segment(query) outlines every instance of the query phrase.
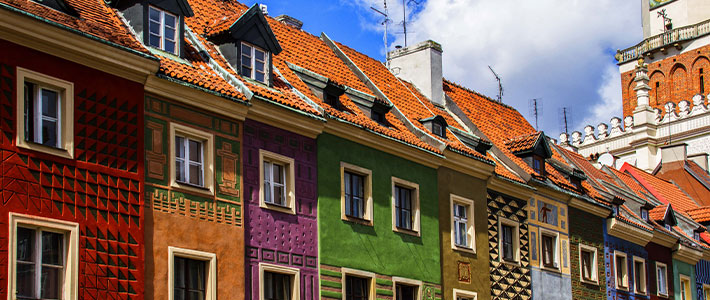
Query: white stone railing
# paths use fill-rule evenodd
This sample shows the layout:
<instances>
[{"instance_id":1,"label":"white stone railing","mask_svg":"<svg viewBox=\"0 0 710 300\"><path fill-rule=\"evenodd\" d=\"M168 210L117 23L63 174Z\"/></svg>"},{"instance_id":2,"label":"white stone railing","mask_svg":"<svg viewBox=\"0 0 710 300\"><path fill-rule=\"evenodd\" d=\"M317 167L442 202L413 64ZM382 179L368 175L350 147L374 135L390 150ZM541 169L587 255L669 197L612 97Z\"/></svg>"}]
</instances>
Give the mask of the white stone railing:
<instances>
[{"instance_id":1,"label":"white stone railing","mask_svg":"<svg viewBox=\"0 0 710 300\"><path fill-rule=\"evenodd\" d=\"M634 120L633 116L627 116L623 121L617 117L611 118L610 126L605 123L601 123L595 127L591 125L585 126L584 133L577 131L572 132L571 135L564 133L560 134L559 144L575 146L581 154L585 156L595 153L603 153L629 147L633 137L633 128ZM664 106L665 112L655 108L655 119L651 123L658 126L657 136L652 138L661 138L669 135L704 127L710 126L710 109L706 104L706 97L697 94L692 100L692 104L688 101L684 100L678 103L677 108L675 103L669 102ZM705 118L696 118L702 115L708 116Z\"/></svg>"},{"instance_id":2,"label":"white stone railing","mask_svg":"<svg viewBox=\"0 0 710 300\"><path fill-rule=\"evenodd\" d=\"M657 49L682 41L693 39L710 33L710 20L706 20L699 23L677 28L648 38L636 45L623 50L618 50L615 57L619 63L624 63L642 57L643 54L649 51Z\"/></svg>"}]
</instances>

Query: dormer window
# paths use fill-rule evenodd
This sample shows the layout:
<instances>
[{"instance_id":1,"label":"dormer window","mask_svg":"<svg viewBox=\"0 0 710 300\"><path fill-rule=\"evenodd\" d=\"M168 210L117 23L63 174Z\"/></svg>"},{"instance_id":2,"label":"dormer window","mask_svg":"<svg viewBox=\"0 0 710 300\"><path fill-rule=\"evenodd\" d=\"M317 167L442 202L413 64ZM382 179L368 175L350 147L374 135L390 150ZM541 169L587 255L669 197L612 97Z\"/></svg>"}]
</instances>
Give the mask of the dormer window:
<instances>
[{"instance_id":1,"label":"dormer window","mask_svg":"<svg viewBox=\"0 0 710 300\"><path fill-rule=\"evenodd\" d=\"M544 163L545 163L541 156L535 155L533 155L532 159L533 161L532 167L535 172L540 175L544 175L543 173L545 168Z\"/></svg>"},{"instance_id":2,"label":"dormer window","mask_svg":"<svg viewBox=\"0 0 710 300\"><path fill-rule=\"evenodd\" d=\"M643 208L641 208L641 216L643 220L648 221L649 221L649 211L647 209Z\"/></svg>"},{"instance_id":3,"label":"dormer window","mask_svg":"<svg viewBox=\"0 0 710 300\"><path fill-rule=\"evenodd\" d=\"M177 54L177 25L178 17L165 11L152 6L149 6L149 37L148 42L149 46L157 48L173 54Z\"/></svg>"},{"instance_id":4,"label":"dormer window","mask_svg":"<svg viewBox=\"0 0 710 300\"><path fill-rule=\"evenodd\" d=\"M612 204L612 209L613 215L618 215L619 213L619 205L617 204Z\"/></svg>"},{"instance_id":5,"label":"dormer window","mask_svg":"<svg viewBox=\"0 0 710 300\"><path fill-rule=\"evenodd\" d=\"M697 241L701 240L700 239L700 233L696 231L695 231L693 235L693 238Z\"/></svg>"},{"instance_id":6,"label":"dormer window","mask_svg":"<svg viewBox=\"0 0 710 300\"><path fill-rule=\"evenodd\" d=\"M267 52L258 47L242 42L241 45L241 75L263 83L267 83L267 61L268 57Z\"/></svg>"},{"instance_id":7,"label":"dormer window","mask_svg":"<svg viewBox=\"0 0 710 300\"><path fill-rule=\"evenodd\" d=\"M421 123L435 135L442 138L446 139L446 132L447 124L445 119L441 115L437 115L432 117L420 120Z\"/></svg>"},{"instance_id":8,"label":"dormer window","mask_svg":"<svg viewBox=\"0 0 710 300\"><path fill-rule=\"evenodd\" d=\"M437 123L433 123L432 126L432 133L440 137L444 137L444 130L442 125Z\"/></svg>"},{"instance_id":9,"label":"dormer window","mask_svg":"<svg viewBox=\"0 0 710 300\"><path fill-rule=\"evenodd\" d=\"M664 226L667 230L672 231L672 228L670 224L665 224Z\"/></svg>"}]
</instances>

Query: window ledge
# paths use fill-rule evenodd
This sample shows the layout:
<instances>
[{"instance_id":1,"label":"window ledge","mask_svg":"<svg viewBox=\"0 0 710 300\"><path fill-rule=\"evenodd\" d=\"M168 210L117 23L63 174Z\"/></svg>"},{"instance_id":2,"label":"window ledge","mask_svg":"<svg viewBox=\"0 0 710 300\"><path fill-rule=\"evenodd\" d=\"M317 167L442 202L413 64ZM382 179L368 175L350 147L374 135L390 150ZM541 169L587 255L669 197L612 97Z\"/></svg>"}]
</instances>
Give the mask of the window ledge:
<instances>
[{"instance_id":1,"label":"window ledge","mask_svg":"<svg viewBox=\"0 0 710 300\"><path fill-rule=\"evenodd\" d=\"M290 206L273 203L267 202L263 202L260 206L261 208L275 211L289 214L294 215L296 215L295 208Z\"/></svg>"},{"instance_id":2,"label":"window ledge","mask_svg":"<svg viewBox=\"0 0 710 300\"><path fill-rule=\"evenodd\" d=\"M393 229L393 231L398 233L405 234L417 237L420 237L420 235L419 231L412 230L395 226Z\"/></svg>"},{"instance_id":3,"label":"window ledge","mask_svg":"<svg viewBox=\"0 0 710 300\"><path fill-rule=\"evenodd\" d=\"M657 296L663 298L667 298L665 299L669 298L669 295L659 294L657 294Z\"/></svg>"},{"instance_id":4,"label":"window ledge","mask_svg":"<svg viewBox=\"0 0 710 300\"><path fill-rule=\"evenodd\" d=\"M509 265L516 267L520 267L522 266L520 262L518 261L510 261L502 259L498 262Z\"/></svg>"},{"instance_id":5,"label":"window ledge","mask_svg":"<svg viewBox=\"0 0 710 300\"><path fill-rule=\"evenodd\" d=\"M452 248L454 250L467 253L476 254L476 253L475 249L470 247L459 245L454 244Z\"/></svg>"},{"instance_id":6,"label":"window ledge","mask_svg":"<svg viewBox=\"0 0 710 300\"><path fill-rule=\"evenodd\" d=\"M210 188L198 186L187 183L182 183L176 181L172 183L171 187L187 192L194 193L202 195L214 196L214 191Z\"/></svg>"},{"instance_id":7,"label":"window ledge","mask_svg":"<svg viewBox=\"0 0 710 300\"><path fill-rule=\"evenodd\" d=\"M16 146L22 148L34 151L48 154L65 158L69 159L73 159L73 152L66 149L53 147L35 143L30 141L18 140Z\"/></svg>"},{"instance_id":8,"label":"window ledge","mask_svg":"<svg viewBox=\"0 0 710 300\"><path fill-rule=\"evenodd\" d=\"M354 223L361 225L368 226L373 226L373 222L370 220L359 218L351 216L346 215L341 219L344 221Z\"/></svg>"},{"instance_id":9,"label":"window ledge","mask_svg":"<svg viewBox=\"0 0 710 300\"><path fill-rule=\"evenodd\" d=\"M584 284L591 285L599 286L599 284L598 280L590 280L580 279L580 282Z\"/></svg>"},{"instance_id":10,"label":"window ledge","mask_svg":"<svg viewBox=\"0 0 710 300\"><path fill-rule=\"evenodd\" d=\"M561 270L559 268L546 266L542 266L541 269L545 271L548 271L557 273L561 273Z\"/></svg>"}]
</instances>

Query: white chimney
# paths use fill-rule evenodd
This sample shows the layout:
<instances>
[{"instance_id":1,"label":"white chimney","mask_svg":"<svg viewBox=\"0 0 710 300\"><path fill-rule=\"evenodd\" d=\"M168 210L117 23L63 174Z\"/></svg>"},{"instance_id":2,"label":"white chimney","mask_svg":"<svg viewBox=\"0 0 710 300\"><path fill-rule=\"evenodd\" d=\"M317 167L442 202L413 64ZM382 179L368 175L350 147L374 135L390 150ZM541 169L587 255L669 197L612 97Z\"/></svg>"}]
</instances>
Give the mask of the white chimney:
<instances>
[{"instance_id":1,"label":"white chimney","mask_svg":"<svg viewBox=\"0 0 710 300\"><path fill-rule=\"evenodd\" d=\"M264 15L268 15L268 8L266 4L259 4L259 7Z\"/></svg>"},{"instance_id":2,"label":"white chimney","mask_svg":"<svg viewBox=\"0 0 710 300\"><path fill-rule=\"evenodd\" d=\"M661 147L661 158L662 164L670 163L680 161L685 161L687 158L687 144L683 143L671 145Z\"/></svg>"},{"instance_id":3,"label":"white chimney","mask_svg":"<svg viewBox=\"0 0 710 300\"><path fill-rule=\"evenodd\" d=\"M415 45L399 49L389 52L390 64L390 68L397 76L406 81L411 81L434 105L444 106L443 80L442 63L442 46L434 41L428 40Z\"/></svg>"},{"instance_id":4,"label":"white chimney","mask_svg":"<svg viewBox=\"0 0 710 300\"><path fill-rule=\"evenodd\" d=\"M695 162L697 164L707 172L708 172L708 162L709 164L708 158L708 154L706 153L698 153L700 154L696 154L688 156L688 159Z\"/></svg>"}]
</instances>

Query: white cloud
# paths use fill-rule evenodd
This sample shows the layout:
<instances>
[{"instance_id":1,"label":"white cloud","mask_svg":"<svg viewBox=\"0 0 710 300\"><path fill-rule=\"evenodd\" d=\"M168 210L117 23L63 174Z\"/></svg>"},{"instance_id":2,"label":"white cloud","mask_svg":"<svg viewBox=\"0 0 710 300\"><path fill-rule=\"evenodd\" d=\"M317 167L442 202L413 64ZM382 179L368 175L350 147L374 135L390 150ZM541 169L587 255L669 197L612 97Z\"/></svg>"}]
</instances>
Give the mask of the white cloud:
<instances>
[{"instance_id":1,"label":"white cloud","mask_svg":"<svg viewBox=\"0 0 710 300\"><path fill-rule=\"evenodd\" d=\"M497 95L497 84L486 66L490 65L502 76L504 88L504 102L515 107L530 120L528 102L531 98L542 98L544 105L541 128L554 137L560 132L558 109L563 106L573 108L572 130L581 130L586 123L608 122L612 115L621 111L620 89L612 84L619 77L610 78L616 67L612 49L628 47L638 42L642 36L639 13L641 9L639 0L603 0L593 1L571 0L564 1L554 0L522 1L516 0L431 0L422 4L411 20L410 27L409 44L430 38L442 44L444 51L444 76L490 96ZM394 24L390 27L393 31L402 31L397 25L401 20L401 10L401 1L389 1ZM381 0L356 0L357 5L367 9L375 4L382 8ZM403 36L397 35L392 45L403 44ZM364 29L381 30L379 26Z\"/></svg>"}]
</instances>

